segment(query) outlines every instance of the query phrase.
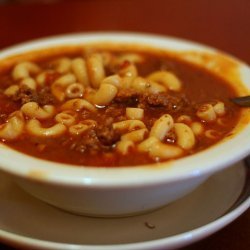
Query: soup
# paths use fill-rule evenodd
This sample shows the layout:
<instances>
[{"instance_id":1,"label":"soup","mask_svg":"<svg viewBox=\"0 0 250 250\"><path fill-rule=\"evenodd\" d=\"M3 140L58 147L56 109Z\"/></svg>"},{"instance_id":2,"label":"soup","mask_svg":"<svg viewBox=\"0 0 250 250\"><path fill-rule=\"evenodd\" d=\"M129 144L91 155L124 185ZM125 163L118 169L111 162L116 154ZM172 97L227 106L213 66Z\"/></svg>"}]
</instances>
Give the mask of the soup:
<instances>
[{"instance_id":1,"label":"soup","mask_svg":"<svg viewBox=\"0 0 250 250\"><path fill-rule=\"evenodd\" d=\"M240 109L228 100L236 95L236 91L224 80L205 69L178 59L171 54L160 52L154 49L150 50L134 48L125 51L112 46L103 48L97 47L80 47L66 47L56 50L47 50L43 52L36 52L18 57L10 63L2 63L0 74L0 138L2 142L12 148L32 156L52 161L83 166L106 166L110 167L129 166L134 166L172 160L198 152L213 145L229 135L239 120Z\"/></svg>"}]
</instances>

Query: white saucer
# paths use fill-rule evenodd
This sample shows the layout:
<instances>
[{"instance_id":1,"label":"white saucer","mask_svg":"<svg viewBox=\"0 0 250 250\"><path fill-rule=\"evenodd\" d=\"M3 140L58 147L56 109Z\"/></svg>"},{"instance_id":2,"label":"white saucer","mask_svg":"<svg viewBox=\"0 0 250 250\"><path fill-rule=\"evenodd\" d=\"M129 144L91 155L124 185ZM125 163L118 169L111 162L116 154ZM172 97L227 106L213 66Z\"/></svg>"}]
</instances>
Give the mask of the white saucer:
<instances>
[{"instance_id":1,"label":"white saucer","mask_svg":"<svg viewBox=\"0 0 250 250\"><path fill-rule=\"evenodd\" d=\"M250 199L249 194L245 187L247 174L247 169L242 162L228 169L211 177L201 186L191 194L182 199L156 211L138 216L123 218L93 218L73 215L57 209L38 200L27 194L1 173L0 178L0 240L5 243L14 246L18 246L33 249L41 249L66 250L70 249L79 250L117 250L121 249L138 250L138 249L149 250L162 248L167 249L171 249L184 246L201 239L217 231L231 222L249 208L250 204ZM244 191L246 197L240 199Z\"/></svg>"}]
</instances>

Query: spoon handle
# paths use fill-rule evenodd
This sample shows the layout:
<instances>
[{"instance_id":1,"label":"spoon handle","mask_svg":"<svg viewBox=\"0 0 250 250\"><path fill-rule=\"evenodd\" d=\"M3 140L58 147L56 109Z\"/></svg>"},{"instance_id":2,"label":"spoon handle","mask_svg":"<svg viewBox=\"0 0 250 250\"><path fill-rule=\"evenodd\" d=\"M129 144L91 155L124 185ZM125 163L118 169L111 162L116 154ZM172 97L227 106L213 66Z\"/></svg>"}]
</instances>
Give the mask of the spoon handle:
<instances>
[{"instance_id":1,"label":"spoon handle","mask_svg":"<svg viewBox=\"0 0 250 250\"><path fill-rule=\"evenodd\" d=\"M250 96L245 96L241 97L231 98L230 100L234 103L240 106L245 107L250 107Z\"/></svg>"}]
</instances>

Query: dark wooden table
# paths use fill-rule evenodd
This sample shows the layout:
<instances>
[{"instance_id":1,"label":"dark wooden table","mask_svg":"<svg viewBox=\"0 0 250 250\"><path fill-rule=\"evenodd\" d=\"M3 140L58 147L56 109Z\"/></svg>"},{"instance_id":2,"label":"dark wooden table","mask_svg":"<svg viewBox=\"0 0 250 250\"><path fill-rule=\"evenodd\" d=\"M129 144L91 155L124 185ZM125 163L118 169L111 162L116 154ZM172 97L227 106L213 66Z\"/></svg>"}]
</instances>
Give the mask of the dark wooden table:
<instances>
[{"instance_id":1,"label":"dark wooden table","mask_svg":"<svg viewBox=\"0 0 250 250\"><path fill-rule=\"evenodd\" d=\"M214 0L84 0L82 1L65 1L49 4L7 5L0 6L0 48L2 48L31 39L52 35L77 32L94 31L132 31L147 32L172 36L193 40L213 46L232 54L250 64L250 0ZM208 238L183 249L188 250L212 249L217 250L223 249L230 250L245 250L250 249L250 209L234 222L219 232ZM0 244L0 249L13 249Z\"/></svg>"}]
</instances>

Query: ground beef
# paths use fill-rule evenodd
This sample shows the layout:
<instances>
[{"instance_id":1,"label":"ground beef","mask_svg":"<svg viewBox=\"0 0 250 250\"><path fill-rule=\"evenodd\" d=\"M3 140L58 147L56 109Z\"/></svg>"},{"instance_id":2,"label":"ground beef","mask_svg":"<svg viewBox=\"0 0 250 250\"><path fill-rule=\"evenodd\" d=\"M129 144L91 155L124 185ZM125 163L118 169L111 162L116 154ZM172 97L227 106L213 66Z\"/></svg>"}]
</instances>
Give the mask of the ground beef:
<instances>
[{"instance_id":1,"label":"ground beef","mask_svg":"<svg viewBox=\"0 0 250 250\"><path fill-rule=\"evenodd\" d=\"M98 127L90 129L84 133L81 137L76 137L78 138L73 137L62 142L63 146L68 148L77 152L83 153L87 152L91 154L96 154L101 151L106 151L112 148L113 144L117 142L120 138L120 135L113 130L112 127L107 127L103 125L99 125Z\"/></svg>"},{"instance_id":2,"label":"ground beef","mask_svg":"<svg viewBox=\"0 0 250 250\"><path fill-rule=\"evenodd\" d=\"M21 104L25 104L25 103L33 101L37 101L37 95L36 91L33 90L29 88L25 87L21 87L17 93L13 96L12 95L12 100L16 102L20 102Z\"/></svg>"},{"instance_id":3,"label":"ground beef","mask_svg":"<svg viewBox=\"0 0 250 250\"><path fill-rule=\"evenodd\" d=\"M114 100L115 103L118 103L123 104L127 106L134 106L138 103L139 97L140 96L138 92L135 91L137 90L129 89L121 89L117 94Z\"/></svg>"},{"instance_id":4,"label":"ground beef","mask_svg":"<svg viewBox=\"0 0 250 250\"><path fill-rule=\"evenodd\" d=\"M125 111L124 108L120 107L119 108L119 104L118 106L108 106L105 111L104 116L102 119L106 125L110 125L112 123L116 121L121 121L126 119ZM108 118L113 118L111 119L106 119Z\"/></svg>"},{"instance_id":5,"label":"ground beef","mask_svg":"<svg viewBox=\"0 0 250 250\"><path fill-rule=\"evenodd\" d=\"M56 101L53 95L51 94L50 89L48 86L46 87L44 87L39 91L38 96L38 103L43 106L43 105L54 104Z\"/></svg>"},{"instance_id":6,"label":"ground beef","mask_svg":"<svg viewBox=\"0 0 250 250\"><path fill-rule=\"evenodd\" d=\"M171 93L171 95L167 93L159 93L155 94L149 93L139 94L136 90L130 89L123 89L125 90L120 90L114 100L114 103L119 104L121 104L128 107L137 107L145 109L150 108L164 108L170 113L178 112L180 110L184 108L188 105L190 105L189 101L183 96L177 94Z\"/></svg>"},{"instance_id":7,"label":"ground beef","mask_svg":"<svg viewBox=\"0 0 250 250\"><path fill-rule=\"evenodd\" d=\"M173 95L169 95L166 93L162 93L154 94L144 93L140 98L139 102L138 107L145 109L149 108L147 107L154 108L158 108L163 107L169 114L175 113L183 109L186 109L184 108L190 104L187 103L189 103L187 99L183 96Z\"/></svg>"},{"instance_id":8,"label":"ground beef","mask_svg":"<svg viewBox=\"0 0 250 250\"><path fill-rule=\"evenodd\" d=\"M105 146L111 146L116 143L116 142L120 140L120 134L115 131L111 126L107 126L99 125L96 130L96 134L101 144Z\"/></svg>"},{"instance_id":9,"label":"ground beef","mask_svg":"<svg viewBox=\"0 0 250 250\"><path fill-rule=\"evenodd\" d=\"M144 94L142 97L143 101L146 101L149 106L154 107L159 107L163 106L164 107L168 105L169 105L169 100L168 96L167 96L164 94L158 93L160 94Z\"/></svg>"},{"instance_id":10,"label":"ground beef","mask_svg":"<svg viewBox=\"0 0 250 250\"><path fill-rule=\"evenodd\" d=\"M22 105L29 102L36 102L40 105L42 106L45 105L52 104L56 101L55 100L53 96L50 92L50 91L49 87L45 87L43 88L38 92L36 92L36 91L26 87L27 86L22 86L19 90L12 98L13 101L21 103Z\"/></svg>"},{"instance_id":11,"label":"ground beef","mask_svg":"<svg viewBox=\"0 0 250 250\"><path fill-rule=\"evenodd\" d=\"M91 154L94 154L100 151L101 151L102 147L99 140L96 135L96 132L92 129L90 129L82 136L78 138L72 138L64 143L64 146L68 146L70 150L74 150L81 153L88 152Z\"/></svg>"}]
</instances>

